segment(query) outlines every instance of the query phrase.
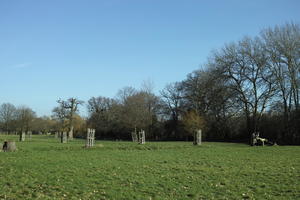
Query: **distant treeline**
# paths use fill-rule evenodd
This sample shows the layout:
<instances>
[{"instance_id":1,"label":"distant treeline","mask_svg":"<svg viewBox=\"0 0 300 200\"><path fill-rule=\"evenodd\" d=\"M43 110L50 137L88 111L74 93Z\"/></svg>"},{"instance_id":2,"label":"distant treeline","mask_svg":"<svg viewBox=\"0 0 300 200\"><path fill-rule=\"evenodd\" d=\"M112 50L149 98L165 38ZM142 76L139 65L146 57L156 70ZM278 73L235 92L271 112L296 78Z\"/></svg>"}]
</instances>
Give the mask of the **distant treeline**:
<instances>
[{"instance_id":1,"label":"distant treeline","mask_svg":"<svg viewBox=\"0 0 300 200\"><path fill-rule=\"evenodd\" d=\"M33 115L31 122L40 120L41 125L34 125L37 131L53 131L61 129L65 123L74 123L75 136L83 138L85 127L92 127L96 129L96 138L101 139L118 139L127 140L131 139L131 131L145 129L147 140L189 140L196 129L203 129L204 140L219 141L242 141L249 142L252 132L260 132L260 136L281 144L300 144L300 116L299 103L300 81L300 25L290 23L281 26L265 29L256 37L246 37L239 41L228 44L222 48L213 52L206 63L200 69L188 74L186 79L182 81L168 84L158 95L154 94L151 82L145 82L141 89L126 87L119 91L116 98L109 98L101 96L90 98L87 105L89 115L86 120L75 114L65 120L59 114L61 107L54 108L52 118L35 118L33 112L27 111ZM0 118L3 131L30 129L30 120L22 122L22 111L26 108L19 108L16 117L11 121L5 119L7 113L3 112L4 108L12 104L2 104L0 111ZM65 116L71 116L66 111Z\"/></svg>"}]
</instances>

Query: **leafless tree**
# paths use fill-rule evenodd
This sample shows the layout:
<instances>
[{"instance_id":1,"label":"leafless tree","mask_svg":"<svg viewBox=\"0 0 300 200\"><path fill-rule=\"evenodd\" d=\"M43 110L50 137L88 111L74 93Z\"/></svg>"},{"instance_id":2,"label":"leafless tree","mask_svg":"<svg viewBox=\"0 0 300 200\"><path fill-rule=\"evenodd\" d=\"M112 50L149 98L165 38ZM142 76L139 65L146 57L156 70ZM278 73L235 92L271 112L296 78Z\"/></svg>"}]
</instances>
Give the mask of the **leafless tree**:
<instances>
[{"instance_id":1,"label":"leafless tree","mask_svg":"<svg viewBox=\"0 0 300 200\"><path fill-rule=\"evenodd\" d=\"M60 105L59 108L59 112L63 112L61 111L64 110L66 111L62 111L66 114L67 119L69 120L69 124L68 139L72 140L73 139L74 125L73 123L74 119L74 115L78 110L78 106L83 104L84 102L75 98L72 97L65 101L60 99L57 101Z\"/></svg>"},{"instance_id":2,"label":"leafless tree","mask_svg":"<svg viewBox=\"0 0 300 200\"><path fill-rule=\"evenodd\" d=\"M114 100L106 97L98 96L100 97L93 97L88 100L88 105L87 105L89 113L99 113L110 109L111 106L114 102Z\"/></svg>"},{"instance_id":3,"label":"leafless tree","mask_svg":"<svg viewBox=\"0 0 300 200\"><path fill-rule=\"evenodd\" d=\"M125 87L119 90L116 96L117 101L121 104L124 104L127 98L131 96L132 96L137 93L137 90L135 88L128 86L126 87Z\"/></svg>"},{"instance_id":4,"label":"leafless tree","mask_svg":"<svg viewBox=\"0 0 300 200\"><path fill-rule=\"evenodd\" d=\"M222 70L228 81L228 87L237 93L238 103L241 103L246 118L248 134L250 138L252 133L258 131L261 117L275 91L275 86L273 83L273 76L272 72L268 66L268 61L266 53L263 48L261 41L257 38L253 39L245 38L237 43L233 43L224 47L223 49L214 55L215 62L218 66Z\"/></svg>"},{"instance_id":5,"label":"leafless tree","mask_svg":"<svg viewBox=\"0 0 300 200\"><path fill-rule=\"evenodd\" d=\"M278 97L282 104L283 110L284 131L282 132L289 134L291 131L291 126L290 122L291 118L291 113L294 108L296 112L299 110L300 70L300 25L289 23L282 26L277 26L263 30L261 34L264 44L264 49L268 54L270 69L272 70L274 78L274 82L278 90Z\"/></svg>"},{"instance_id":6,"label":"leafless tree","mask_svg":"<svg viewBox=\"0 0 300 200\"><path fill-rule=\"evenodd\" d=\"M222 72L216 65L213 59L209 62L200 69L193 72L188 75L187 79L182 82L182 86L184 101L185 112L192 109L200 116L205 118L207 128L206 131L207 138L212 138L229 137L230 133L229 126L229 122L233 115L239 111L239 107L234 104L235 100L235 93L227 87L226 79Z\"/></svg>"},{"instance_id":7,"label":"leafless tree","mask_svg":"<svg viewBox=\"0 0 300 200\"><path fill-rule=\"evenodd\" d=\"M183 98L182 85L180 82L177 82L166 85L166 86L160 93L162 100L162 109L165 115L170 116L173 123L173 130L175 134L177 134L179 118L181 113L182 113L183 107Z\"/></svg>"},{"instance_id":8,"label":"leafless tree","mask_svg":"<svg viewBox=\"0 0 300 200\"><path fill-rule=\"evenodd\" d=\"M52 110L53 116L52 114L52 118L56 119L58 122L58 128L61 130L59 130L61 133L60 135L61 143L64 143L64 138L62 137L64 137L62 133L65 132L68 128L67 127L67 122L68 116L69 116L67 111L63 106L61 103L60 105L56 107Z\"/></svg>"},{"instance_id":9,"label":"leafless tree","mask_svg":"<svg viewBox=\"0 0 300 200\"><path fill-rule=\"evenodd\" d=\"M33 120L36 116L35 112L30 108L25 106L22 106L18 107L16 112L17 114L17 122L20 133L20 139L21 141L22 133L23 131L27 132L28 131L31 129Z\"/></svg>"},{"instance_id":10,"label":"leafless tree","mask_svg":"<svg viewBox=\"0 0 300 200\"><path fill-rule=\"evenodd\" d=\"M52 132L50 131L55 130L55 120L54 120L47 116L41 116L43 117L38 117L34 118L32 125L32 131L46 133Z\"/></svg>"},{"instance_id":11,"label":"leafless tree","mask_svg":"<svg viewBox=\"0 0 300 200\"><path fill-rule=\"evenodd\" d=\"M0 121L2 124L4 129L8 134L11 130L10 126L12 126L12 121L16 119L16 109L14 105L9 103L5 103L1 105L0 110Z\"/></svg>"},{"instance_id":12,"label":"leafless tree","mask_svg":"<svg viewBox=\"0 0 300 200\"><path fill-rule=\"evenodd\" d=\"M88 125L91 127L95 128L97 132L96 133L98 137L100 137L106 134L109 130L113 130L119 126L115 125L120 123L119 114L119 106L116 100L109 98L100 96L98 97L93 97L88 100L88 102L87 107L89 112Z\"/></svg>"}]
</instances>

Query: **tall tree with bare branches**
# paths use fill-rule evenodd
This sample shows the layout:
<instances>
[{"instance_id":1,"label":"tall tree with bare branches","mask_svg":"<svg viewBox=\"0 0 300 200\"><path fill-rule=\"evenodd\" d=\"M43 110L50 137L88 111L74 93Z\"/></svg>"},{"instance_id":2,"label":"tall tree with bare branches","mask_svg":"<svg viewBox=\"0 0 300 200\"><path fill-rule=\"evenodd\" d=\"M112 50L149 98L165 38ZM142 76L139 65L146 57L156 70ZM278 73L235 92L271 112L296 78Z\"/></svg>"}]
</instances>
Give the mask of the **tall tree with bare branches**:
<instances>
[{"instance_id":1,"label":"tall tree with bare branches","mask_svg":"<svg viewBox=\"0 0 300 200\"><path fill-rule=\"evenodd\" d=\"M69 123L68 138L68 139L72 140L73 138L74 126L73 121L74 123L74 115L78 110L78 106L83 104L85 102L72 97L65 101L60 99L56 102L60 104L59 108L65 110L64 112Z\"/></svg>"}]
</instances>

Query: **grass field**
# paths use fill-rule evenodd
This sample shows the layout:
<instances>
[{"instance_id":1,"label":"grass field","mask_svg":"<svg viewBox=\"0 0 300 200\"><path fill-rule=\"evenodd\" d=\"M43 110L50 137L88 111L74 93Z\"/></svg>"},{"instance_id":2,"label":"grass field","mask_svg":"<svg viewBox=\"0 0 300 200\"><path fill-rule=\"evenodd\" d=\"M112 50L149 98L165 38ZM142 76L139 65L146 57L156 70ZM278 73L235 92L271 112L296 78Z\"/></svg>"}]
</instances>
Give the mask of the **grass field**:
<instances>
[{"instance_id":1,"label":"grass field","mask_svg":"<svg viewBox=\"0 0 300 200\"><path fill-rule=\"evenodd\" d=\"M129 142L96 141L96 147L89 149L83 148L85 140L75 140L66 144L61 144L58 140L48 136L33 136L32 141L17 142L18 152L0 152L0 199L290 199L300 199L300 146L250 147L244 144L222 143L205 143L201 146L193 146L191 142L149 142L144 145L140 145ZM1 145L8 136L0 135ZM17 137L9 136L13 140L17 141Z\"/></svg>"}]
</instances>

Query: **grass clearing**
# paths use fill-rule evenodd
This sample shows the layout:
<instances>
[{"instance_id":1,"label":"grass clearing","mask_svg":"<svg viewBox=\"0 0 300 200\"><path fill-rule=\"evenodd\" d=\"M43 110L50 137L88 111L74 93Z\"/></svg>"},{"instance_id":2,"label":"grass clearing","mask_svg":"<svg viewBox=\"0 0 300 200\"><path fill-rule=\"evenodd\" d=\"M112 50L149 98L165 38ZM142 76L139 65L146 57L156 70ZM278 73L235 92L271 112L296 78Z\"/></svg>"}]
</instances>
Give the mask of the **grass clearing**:
<instances>
[{"instance_id":1,"label":"grass clearing","mask_svg":"<svg viewBox=\"0 0 300 200\"><path fill-rule=\"evenodd\" d=\"M202 146L193 146L191 142L149 142L144 145L140 145L130 142L96 141L96 147L89 149L83 148L85 140L76 139L66 144L62 144L51 136L33 136L32 141L16 142L18 152L0 153L0 199L300 199L300 146L249 147L249 145L229 143L216 143L204 142ZM1 145L5 139L18 140L17 136L0 135Z\"/></svg>"}]
</instances>

